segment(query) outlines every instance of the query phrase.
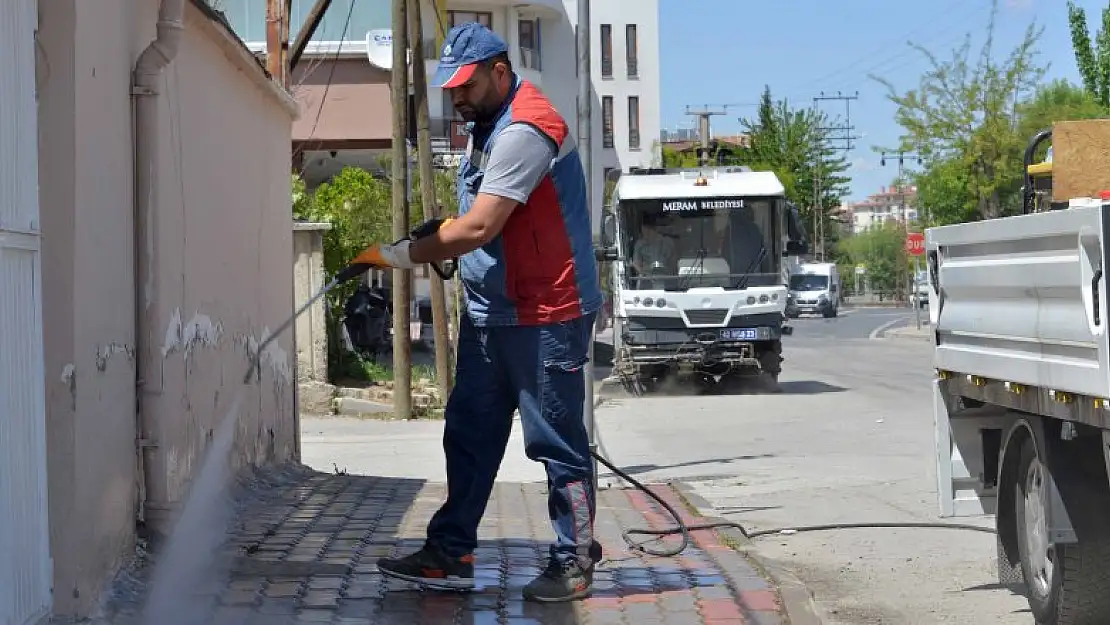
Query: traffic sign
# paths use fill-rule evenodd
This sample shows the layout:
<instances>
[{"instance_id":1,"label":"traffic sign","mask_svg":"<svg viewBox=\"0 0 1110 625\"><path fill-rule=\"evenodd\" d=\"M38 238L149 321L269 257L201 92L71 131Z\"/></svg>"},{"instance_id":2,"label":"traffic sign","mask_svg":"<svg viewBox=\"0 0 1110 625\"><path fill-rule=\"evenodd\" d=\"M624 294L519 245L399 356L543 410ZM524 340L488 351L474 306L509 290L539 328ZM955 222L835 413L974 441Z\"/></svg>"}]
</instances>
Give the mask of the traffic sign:
<instances>
[{"instance_id":1,"label":"traffic sign","mask_svg":"<svg viewBox=\"0 0 1110 625\"><path fill-rule=\"evenodd\" d=\"M920 256L924 254L925 248L925 238L923 233L908 233L905 242L905 251L909 254L915 256Z\"/></svg>"}]
</instances>

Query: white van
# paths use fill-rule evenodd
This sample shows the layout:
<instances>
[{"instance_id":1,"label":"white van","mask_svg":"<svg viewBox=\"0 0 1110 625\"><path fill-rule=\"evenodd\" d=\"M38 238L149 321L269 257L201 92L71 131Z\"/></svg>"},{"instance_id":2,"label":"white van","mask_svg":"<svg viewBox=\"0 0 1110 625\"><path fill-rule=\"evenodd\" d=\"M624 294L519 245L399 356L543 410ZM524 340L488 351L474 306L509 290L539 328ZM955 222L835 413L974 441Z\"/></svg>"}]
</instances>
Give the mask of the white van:
<instances>
[{"instance_id":1,"label":"white van","mask_svg":"<svg viewBox=\"0 0 1110 625\"><path fill-rule=\"evenodd\" d=\"M841 284L836 263L807 263L801 265L797 273L793 274L790 279L787 309L787 317L795 318L805 313L820 314L827 318L832 318L838 315L841 296Z\"/></svg>"}]
</instances>

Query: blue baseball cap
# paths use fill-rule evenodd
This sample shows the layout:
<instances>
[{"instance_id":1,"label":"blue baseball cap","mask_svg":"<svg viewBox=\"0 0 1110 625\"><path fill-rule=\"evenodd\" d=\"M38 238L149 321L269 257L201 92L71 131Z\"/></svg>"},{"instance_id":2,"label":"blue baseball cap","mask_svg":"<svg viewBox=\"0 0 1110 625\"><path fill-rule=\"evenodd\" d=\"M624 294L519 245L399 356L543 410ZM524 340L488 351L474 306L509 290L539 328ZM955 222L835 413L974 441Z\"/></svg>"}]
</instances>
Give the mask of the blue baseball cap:
<instances>
[{"instance_id":1,"label":"blue baseball cap","mask_svg":"<svg viewBox=\"0 0 1110 625\"><path fill-rule=\"evenodd\" d=\"M431 81L431 86L439 88L455 88L467 82L472 76L479 64L493 57L507 52L507 45L503 39L490 29L477 22L469 22L454 27L446 35L438 67Z\"/></svg>"}]
</instances>

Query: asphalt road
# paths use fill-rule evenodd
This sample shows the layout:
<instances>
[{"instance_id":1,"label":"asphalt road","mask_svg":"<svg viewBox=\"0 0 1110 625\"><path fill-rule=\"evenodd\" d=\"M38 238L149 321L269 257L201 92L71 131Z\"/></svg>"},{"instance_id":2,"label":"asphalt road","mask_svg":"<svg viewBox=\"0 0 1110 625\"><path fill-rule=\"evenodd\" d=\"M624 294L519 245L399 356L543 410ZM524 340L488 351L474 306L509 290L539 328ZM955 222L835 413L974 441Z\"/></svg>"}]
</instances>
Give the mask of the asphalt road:
<instances>
[{"instance_id":1,"label":"asphalt road","mask_svg":"<svg viewBox=\"0 0 1110 625\"><path fill-rule=\"evenodd\" d=\"M790 324L795 328L795 333L787 340L832 339L867 339L876 331L909 323L915 323L914 311L904 308L846 308L841 309L838 317L830 319L809 315L790 320ZM923 312L923 318L927 318L927 312Z\"/></svg>"},{"instance_id":2,"label":"asphalt road","mask_svg":"<svg viewBox=\"0 0 1110 625\"><path fill-rule=\"evenodd\" d=\"M752 530L841 522L939 521L936 493L928 342L869 338L878 329L914 322L912 310L863 309L847 312L837 319L801 318L784 346L783 393L623 398L607 402L596 411L602 451L638 478L649 481L681 480L690 483L713 508L705 512L731 519ZM918 625L951 624L1033 625L1023 596L995 584L993 535L975 532L933 529L853 529L756 538L760 554L794 571L809 587L828 625ZM334 419L304 419L303 461L321 470L444 480L440 422L367 421ZM524 458L520 427L515 429L498 478L505 481L545 481L542 467ZM958 519L991 526L990 519Z\"/></svg>"},{"instance_id":3,"label":"asphalt road","mask_svg":"<svg viewBox=\"0 0 1110 625\"><path fill-rule=\"evenodd\" d=\"M868 338L886 328L915 323L912 310L859 309L832 320L801 318L784 346L783 393L716 396L660 396L617 399L597 411L603 449L619 464L632 468L635 477L653 481L688 481L711 506L706 513L736 521L752 531L827 523L965 521L991 527L990 518L945 520L938 518L928 342ZM993 536L984 533L936 529L849 529L756 538L760 554L794 571L814 593L817 606L829 625L902 625L959 624L1033 625L1023 596L995 584Z\"/></svg>"}]
</instances>

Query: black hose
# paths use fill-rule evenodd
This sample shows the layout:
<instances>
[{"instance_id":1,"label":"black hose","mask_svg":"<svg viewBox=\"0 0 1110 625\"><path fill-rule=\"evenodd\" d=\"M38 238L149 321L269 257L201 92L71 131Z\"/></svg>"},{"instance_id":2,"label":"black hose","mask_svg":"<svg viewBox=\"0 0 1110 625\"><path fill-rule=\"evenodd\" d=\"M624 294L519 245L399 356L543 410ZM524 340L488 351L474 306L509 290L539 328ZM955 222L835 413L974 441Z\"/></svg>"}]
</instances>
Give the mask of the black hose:
<instances>
[{"instance_id":1,"label":"black hose","mask_svg":"<svg viewBox=\"0 0 1110 625\"><path fill-rule=\"evenodd\" d=\"M722 521L691 525L686 524L677 510L650 489L617 467L606 458L596 452L590 452L596 460L622 479L628 482L662 506L675 521L675 525L671 528L659 530L645 529L629 529L621 535L631 550L659 557L671 557L679 555L689 547L691 542L690 532L702 530L729 528L738 530L745 538L750 539L772 535L787 535L795 533L849 529L913 528L926 529L944 529L974 531L995 534L995 529L968 524L928 522L891 522L837 523L767 529L750 533L741 523L726 521ZM654 549L647 547L645 543L657 541L660 537L669 535L681 535L682 539L678 546L665 549ZM632 535L654 536L658 538L638 543L632 539Z\"/></svg>"}]
</instances>

